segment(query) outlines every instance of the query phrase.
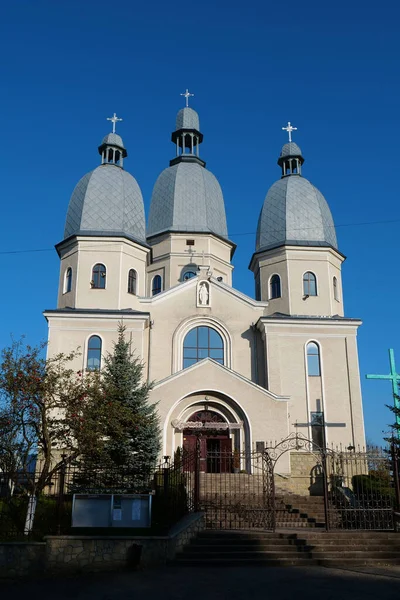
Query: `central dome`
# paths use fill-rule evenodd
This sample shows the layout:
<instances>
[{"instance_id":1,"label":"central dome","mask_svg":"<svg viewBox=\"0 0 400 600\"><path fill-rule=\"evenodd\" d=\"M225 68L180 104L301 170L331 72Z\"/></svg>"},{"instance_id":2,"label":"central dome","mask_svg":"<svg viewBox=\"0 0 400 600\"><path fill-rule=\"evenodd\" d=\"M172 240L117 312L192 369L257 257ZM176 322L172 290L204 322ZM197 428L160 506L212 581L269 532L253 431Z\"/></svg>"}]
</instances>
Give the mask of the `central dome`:
<instances>
[{"instance_id":1,"label":"central dome","mask_svg":"<svg viewBox=\"0 0 400 600\"><path fill-rule=\"evenodd\" d=\"M150 208L147 236L152 236L166 231L185 232L208 232L224 237L228 235L223 195L218 181L212 173L196 162L181 162L164 170L157 179L153 191Z\"/></svg>"},{"instance_id":2,"label":"central dome","mask_svg":"<svg viewBox=\"0 0 400 600\"><path fill-rule=\"evenodd\" d=\"M227 226L223 196L219 183L213 174L205 168L205 162L199 158L199 147L204 139L200 129L198 113L189 107L185 107L179 111L176 120L176 129L172 134L172 140L176 148L176 158L170 161L170 167L164 170L159 176L154 187L150 207L147 236L151 237L168 231L198 233L202 232L215 234L222 237L227 237Z\"/></svg>"}]
</instances>

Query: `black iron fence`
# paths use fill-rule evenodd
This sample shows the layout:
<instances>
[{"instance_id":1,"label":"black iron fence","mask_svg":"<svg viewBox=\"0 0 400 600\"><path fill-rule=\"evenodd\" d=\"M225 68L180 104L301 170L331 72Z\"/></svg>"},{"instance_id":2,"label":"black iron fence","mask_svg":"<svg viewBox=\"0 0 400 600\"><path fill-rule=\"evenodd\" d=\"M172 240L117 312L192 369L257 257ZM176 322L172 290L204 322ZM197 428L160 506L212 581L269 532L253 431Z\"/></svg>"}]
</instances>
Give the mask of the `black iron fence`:
<instances>
[{"instance_id":1,"label":"black iron fence","mask_svg":"<svg viewBox=\"0 0 400 600\"><path fill-rule=\"evenodd\" d=\"M327 452L325 458L327 506L327 528L338 529L391 530L395 529L396 515L399 508L399 454L395 444L390 452L377 448L371 448L367 450L358 450Z\"/></svg>"},{"instance_id":2,"label":"black iron fence","mask_svg":"<svg viewBox=\"0 0 400 600\"><path fill-rule=\"evenodd\" d=\"M35 488L40 476L41 466L37 465L35 471L24 473L0 473L0 540L41 539L46 535L71 534L71 515L73 494L125 494L153 492L152 533L164 533L185 515L199 510L204 511L207 527L225 529L268 529L292 526L318 526L326 529L361 530L395 530L400 527L400 453L395 444L390 452L374 448L363 451L354 449L316 449L313 443L295 434L275 446L268 446L258 451L211 451L202 454L199 446L191 451L177 450L173 459L165 457L154 472L145 477L126 467L111 468L64 464L62 468L47 478L45 486L39 491ZM284 480L279 467L281 456L290 451L292 471Z\"/></svg>"},{"instance_id":3,"label":"black iron fence","mask_svg":"<svg viewBox=\"0 0 400 600\"><path fill-rule=\"evenodd\" d=\"M65 464L58 470L48 475L45 480L45 485L38 489L38 483L41 479L42 467L39 462L33 471L6 473L0 471L0 540L42 539L44 535L67 534L71 532L71 522L73 494L127 494L147 492L153 490L153 472L147 477L124 466L112 469L101 466L88 466Z\"/></svg>"}]
</instances>

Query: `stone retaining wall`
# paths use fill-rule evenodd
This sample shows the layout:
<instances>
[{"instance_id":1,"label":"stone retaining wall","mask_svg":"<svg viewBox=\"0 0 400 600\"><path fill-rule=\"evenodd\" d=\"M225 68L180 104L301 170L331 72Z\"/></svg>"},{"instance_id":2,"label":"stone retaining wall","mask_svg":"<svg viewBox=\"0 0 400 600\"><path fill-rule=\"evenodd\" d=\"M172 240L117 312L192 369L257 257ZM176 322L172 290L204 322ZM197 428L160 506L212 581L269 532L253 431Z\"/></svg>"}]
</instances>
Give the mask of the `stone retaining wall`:
<instances>
[{"instance_id":1,"label":"stone retaining wall","mask_svg":"<svg viewBox=\"0 0 400 600\"><path fill-rule=\"evenodd\" d=\"M15 577L36 574L45 574L90 572L118 570L133 568L139 564L144 567L165 564L170 560L200 531L204 529L204 517L202 513L196 513L185 517L175 526L171 530L167 536L134 536L130 537L104 536L47 536L44 543L0 543L0 577Z\"/></svg>"},{"instance_id":2,"label":"stone retaining wall","mask_svg":"<svg viewBox=\"0 0 400 600\"><path fill-rule=\"evenodd\" d=\"M46 544L45 542L28 543L24 542L9 542L7 543L0 543L0 577L18 577L36 574L44 571L45 566Z\"/></svg>"},{"instance_id":3,"label":"stone retaining wall","mask_svg":"<svg viewBox=\"0 0 400 600\"><path fill-rule=\"evenodd\" d=\"M323 481L321 468L318 464L318 460L317 455L307 452L292 452L290 455L290 462L291 470L290 474L284 475L275 474L275 479L276 491L290 492L301 495L323 495Z\"/></svg>"}]
</instances>

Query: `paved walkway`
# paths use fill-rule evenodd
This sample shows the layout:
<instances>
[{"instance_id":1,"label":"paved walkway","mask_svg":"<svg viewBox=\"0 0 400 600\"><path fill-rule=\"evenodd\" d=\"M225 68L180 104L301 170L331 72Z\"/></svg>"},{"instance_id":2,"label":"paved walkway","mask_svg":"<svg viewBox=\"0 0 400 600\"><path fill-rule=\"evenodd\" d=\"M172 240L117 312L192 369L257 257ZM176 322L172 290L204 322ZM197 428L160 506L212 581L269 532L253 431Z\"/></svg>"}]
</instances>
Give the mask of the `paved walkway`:
<instances>
[{"instance_id":1,"label":"paved walkway","mask_svg":"<svg viewBox=\"0 0 400 600\"><path fill-rule=\"evenodd\" d=\"M105 600L128 600L140 598L147 600L262 600L279 598L279 600L393 600L400 600L400 567L390 567L378 569L365 567L357 567L347 570L310 567L280 568L247 567L235 568L208 568L170 567L166 568L126 573L107 573L84 575L74 578L58 578L20 582L14 581L0 581L1 597L16 600Z\"/></svg>"}]
</instances>

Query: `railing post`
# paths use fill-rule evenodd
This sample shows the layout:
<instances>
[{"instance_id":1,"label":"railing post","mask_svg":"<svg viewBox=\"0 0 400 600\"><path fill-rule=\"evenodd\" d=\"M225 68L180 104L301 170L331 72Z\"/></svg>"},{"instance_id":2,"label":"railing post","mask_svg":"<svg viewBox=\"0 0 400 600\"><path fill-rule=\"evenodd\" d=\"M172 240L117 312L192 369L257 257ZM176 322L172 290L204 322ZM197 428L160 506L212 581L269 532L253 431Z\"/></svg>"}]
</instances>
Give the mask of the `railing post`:
<instances>
[{"instance_id":1,"label":"railing post","mask_svg":"<svg viewBox=\"0 0 400 600\"><path fill-rule=\"evenodd\" d=\"M391 449L392 458L393 466L393 471L394 483L396 502L396 507L397 511L400 511L400 486L399 463L399 450L394 440L392 440Z\"/></svg>"},{"instance_id":2,"label":"railing post","mask_svg":"<svg viewBox=\"0 0 400 600\"><path fill-rule=\"evenodd\" d=\"M59 536L61 533L61 521L63 513L64 503L65 481L66 472L65 455L62 455L62 462L59 474L59 479L58 502L58 506L57 510L58 514L57 525L57 532Z\"/></svg>"},{"instance_id":3,"label":"railing post","mask_svg":"<svg viewBox=\"0 0 400 600\"><path fill-rule=\"evenodd\" d=\"M329 517L329 509L328 488L327 469L326 450L325 446L322 452L322 459L323 481L324 504L325 524L325 528L328 532L330 528Z\"/></svg>"},{"instance_id":4,"label":"railing post","mask_svg":"<svg viewBox=\"0 0 400 600\"><path fill-rule=\"evenodd\" d=\"M167 496L169 491L169 469L170 471L169 461L170 457L168 456L164 456L164 461L165 461L163 469L163 488L165 496Z\"/></svg>"},{"instance_id":5,"label":"railing post","mask_svg":"<svg viewBox=\"0 0 400 600\"><path fill-rule=\"evenodd\" d=\"M195 460L194 467L194 511L197 512L199 511L200 501L200 441L198 435L196 438Z\"/></svg>"}]
</instances>

